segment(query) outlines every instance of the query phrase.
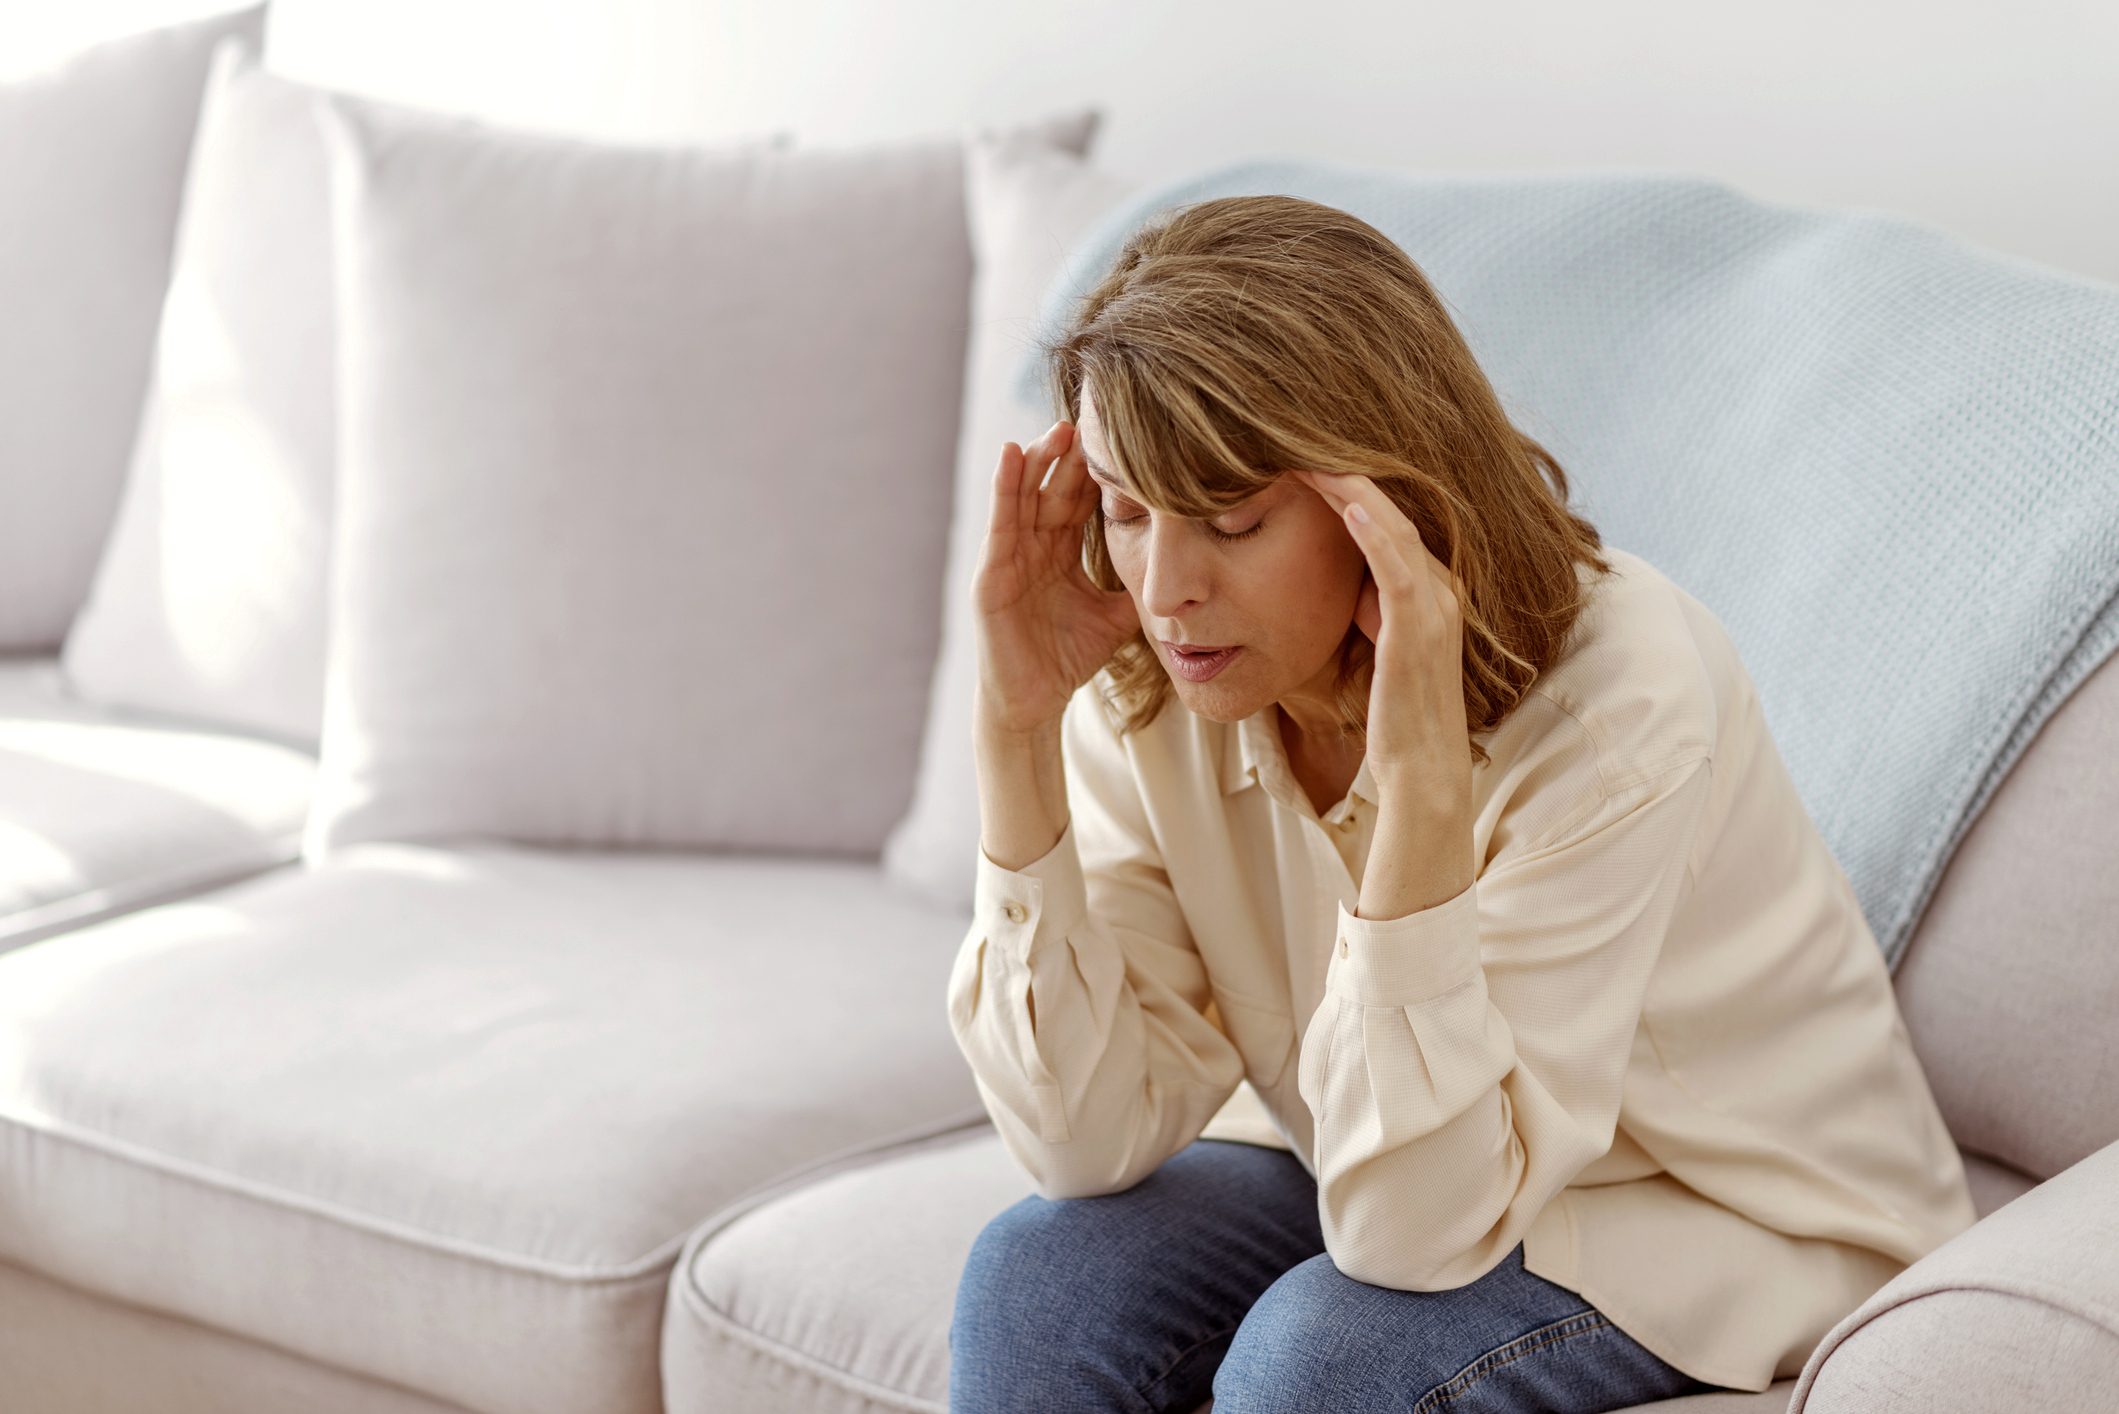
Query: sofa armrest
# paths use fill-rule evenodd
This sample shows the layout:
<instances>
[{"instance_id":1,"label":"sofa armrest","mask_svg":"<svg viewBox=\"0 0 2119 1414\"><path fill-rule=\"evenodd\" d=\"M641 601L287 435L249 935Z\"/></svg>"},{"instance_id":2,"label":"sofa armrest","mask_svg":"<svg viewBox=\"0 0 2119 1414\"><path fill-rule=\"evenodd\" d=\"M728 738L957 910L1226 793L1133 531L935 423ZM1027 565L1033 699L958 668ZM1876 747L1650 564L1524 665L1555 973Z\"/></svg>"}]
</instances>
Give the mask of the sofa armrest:
<instances>
[{"instance_id":1,"label":"sofa armrest","mask_svg":"<svg viewBox=\"0 0 2119 1414\"><path fill-rule=\"evenodd\" d=\"M2018 1197L1899 1273L1831 1329L1810 1354L1791 1393L1788 1414L1914 1414L1952 1414L2001 1409L2088 1409L2109 1407L2119 1384L2119 1142L2114 1142Z\"/></svg>"}]
</instances>

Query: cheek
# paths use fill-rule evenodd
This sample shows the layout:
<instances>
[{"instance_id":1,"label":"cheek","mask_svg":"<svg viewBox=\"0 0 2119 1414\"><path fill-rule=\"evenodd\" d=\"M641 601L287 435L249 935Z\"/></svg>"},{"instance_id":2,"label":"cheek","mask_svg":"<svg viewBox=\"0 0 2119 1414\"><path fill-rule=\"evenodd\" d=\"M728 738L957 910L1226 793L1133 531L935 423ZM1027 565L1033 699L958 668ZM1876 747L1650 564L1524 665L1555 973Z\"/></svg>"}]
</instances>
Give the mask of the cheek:
<instances>
[{"instance_id":1,"label":"cheek","mask_svg":"<svg viewBox=\"0 0 2119 1414\"><path fill-rule=\"evenodd\" d=\"M1138 584L1139 554L1130 537L1125 532L1113 533L1106 531L1103 538L1106 557L1117 575L1130 590Z\"/></svg>"},{"instance_id":2,"label":"cheek","mask_svg":"<svg viewBox=\"0 0 2119 1414\"><path fill-rule=\"evenodd\" d=\"M1261 604L1291 639L1307 643L1337 638L1350 620L1366 572L1366 559L1356 551L1350 561L1344 553L1345 546L1332 544L1320 537L1319 542L1305 547L1271 569L1268 578L1271 592L1264 596Z\"/></svg>"}]
</instances>

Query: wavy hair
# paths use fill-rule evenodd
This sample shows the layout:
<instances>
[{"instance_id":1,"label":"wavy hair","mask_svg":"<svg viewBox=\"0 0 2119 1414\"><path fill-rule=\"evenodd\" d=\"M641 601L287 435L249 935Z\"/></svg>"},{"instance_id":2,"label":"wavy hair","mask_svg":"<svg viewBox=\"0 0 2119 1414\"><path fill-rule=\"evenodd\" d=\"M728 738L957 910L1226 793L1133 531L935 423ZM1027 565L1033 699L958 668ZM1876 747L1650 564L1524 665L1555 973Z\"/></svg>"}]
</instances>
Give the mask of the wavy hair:
<instances>
[{"instance_id":1,"label":"wavy hair","mask_svg":"<svg viewBox=\"0 0 2119 1414\"><path fill-rule=\"evenodd\" d=\"M1252 195L1204 200L1158 213L1130 235L1104 277L1080 301L1065 330L1041 343L1055 415L1078 423L1083 385L1093 386L1103 435L1134 499L1171 515L1212 517L1270 486L1288 467L1319 468L1369 477L1412 519L1427 547L1460 578L1466 723L1473 738L1499 725L1561 652L1584 604L1577 562L1610 572L1597 528L1568 509L1568 477L1553 455L1513 424L1423 270L1382 232L1346 211L1290 195ZM1103 666L1124 733L1147 727L1174 692L1146 633L1137 632ZM1374 644L1351 623L1339 650L1335 695L1344 737L1364 743ZM1120 590L1098 515L1084 525L1084 568L1100 589ZM1482 765L1490 757L1475 738L1468 748Z\"/></svg>"}]
</instances>

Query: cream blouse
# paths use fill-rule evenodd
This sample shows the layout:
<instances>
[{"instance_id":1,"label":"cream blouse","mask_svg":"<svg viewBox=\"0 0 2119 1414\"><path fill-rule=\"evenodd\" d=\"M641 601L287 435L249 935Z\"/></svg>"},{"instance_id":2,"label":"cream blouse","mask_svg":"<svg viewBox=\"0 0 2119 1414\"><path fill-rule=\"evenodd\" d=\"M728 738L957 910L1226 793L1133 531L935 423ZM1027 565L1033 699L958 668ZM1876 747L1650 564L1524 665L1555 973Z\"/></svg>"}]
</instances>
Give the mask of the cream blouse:
<instances>
[{"instance_id":1,"label":"cream blouse","mask_svg":"<svg viewBox=\"0 0 2119 1414\"><path fill-rule=\"evenodd\" d=\"M1048 1199L1126 1190L1198 1137L1286 1147L1316 1180L1325 1246L1345 1274L1377 1286L1429 1292L1473 1283L1522 1243L1526 1269L1576 1291L1663 1360L1709 1383L1756 1391L1797 1372L1822 1334L1887 1278L1977 1220L1961 1160L1911 1046L1879 946L1770 738L1753 685L1719 619L1642 557L1607 546L1612 576L1578 567L1590 596L1566 651L1500 726L1478 736L1492 760L1474 768L1476 881L1454 899L1395 920L1354 915L1378 799L1365 761L1348 795L1320 815L1291 773L1272 704L1232 725L1198 717L1173 698L1145 731L1122 738L1095 677L1072 698L1061 723L1069 823L1046 856L1014 872L978 853L974 914L947 981L947 1016L1003 1142Z\"/></svg>"}]
</instances>

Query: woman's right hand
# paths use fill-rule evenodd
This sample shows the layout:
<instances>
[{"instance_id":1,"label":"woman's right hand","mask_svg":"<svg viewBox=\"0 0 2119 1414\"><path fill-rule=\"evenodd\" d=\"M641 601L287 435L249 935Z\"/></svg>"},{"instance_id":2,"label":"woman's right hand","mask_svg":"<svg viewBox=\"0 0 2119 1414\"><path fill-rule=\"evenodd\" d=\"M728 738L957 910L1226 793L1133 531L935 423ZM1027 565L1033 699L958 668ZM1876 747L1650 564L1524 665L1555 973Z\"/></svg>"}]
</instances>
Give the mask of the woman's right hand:
<instances>
[{"instance_id":1,"label":"woman's right hand","mask_svg":"<svg viewBox=\"0 0 2119 1414\"><path fill-rule=\"evenodd\" d=\"M1077 427L1062 419L1026 449L1005 442L993 482L992 516L972 594L979 642L979 709L989 727L1026 736L1057 723L1074 691L1089 680L1119 646L1142 626L1129 592L1100 590L1090 579L1082 562L1082 528L1098 506L1097 488L1076 445ZM1056 460L1049 486L1040 486Z\"/></svg>"}]
</instances>

